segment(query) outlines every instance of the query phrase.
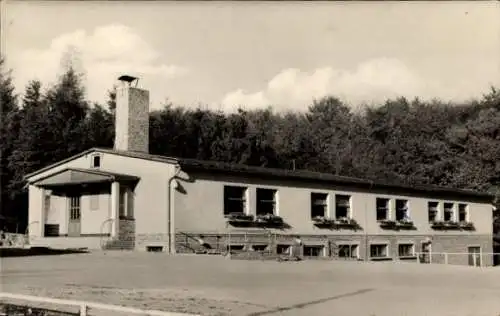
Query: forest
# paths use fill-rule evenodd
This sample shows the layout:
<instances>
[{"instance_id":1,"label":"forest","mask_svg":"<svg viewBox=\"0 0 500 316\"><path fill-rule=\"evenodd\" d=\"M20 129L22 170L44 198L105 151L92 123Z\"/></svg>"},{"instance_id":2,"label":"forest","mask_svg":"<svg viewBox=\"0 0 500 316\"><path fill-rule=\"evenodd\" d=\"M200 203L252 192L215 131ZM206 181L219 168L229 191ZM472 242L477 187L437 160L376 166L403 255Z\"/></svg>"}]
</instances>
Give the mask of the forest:
<instances>
[{"instance_id":1,"label":"forest","mask_svg":"<svg viewBox=\"0 0 500 316\"><path fill-rule=\"evenodd\" d=\"M304 106L304 111L276 112L272 107L250 110L240 109L232 114L211 110L207 107L182 106L169 103L150 113L150 152L154 154L238 163L259 166L290 169L304 169L402 184L430 184L492 192L497 196L496 203L500 203L500 90L494 87L486 87L482 98L457 103L439 100L426 101L402 98L386 100L383 104L354 107L333 96L324 97ZM55 85L45 86L41 81L33 80L20 92L13 85L13 74L0 59L0 131L1 213L4 218L13 218L20 230L25 227L27 219L27 191L22 177L26 174L92 147L113 147L114 133L115 89L110 85L106 104L99 104L86 99L85 90L79 73L69 66L62 72Z\"/></svg>"}]
</instances>

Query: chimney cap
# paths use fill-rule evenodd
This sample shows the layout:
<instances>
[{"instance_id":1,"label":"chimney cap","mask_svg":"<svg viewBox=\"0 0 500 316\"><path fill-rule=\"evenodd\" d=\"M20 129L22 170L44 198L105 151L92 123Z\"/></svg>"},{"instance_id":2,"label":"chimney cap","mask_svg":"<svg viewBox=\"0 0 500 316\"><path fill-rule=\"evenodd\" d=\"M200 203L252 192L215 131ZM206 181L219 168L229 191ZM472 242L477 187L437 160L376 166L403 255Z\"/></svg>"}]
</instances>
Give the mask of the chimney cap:
<instances>
[{"instance_id":1,"label":"chimney cap","mask_svg":"<svg viewBox=\"0 0 500 316\"><path fill-rule=\"evenodd\" d=\"M119 77L118 80L123 82L127 82L129 85L130 86L133 81L136 81L135 85L136 87L139 79L139 78L128 75L123 75Z\"/></svg>"}]
</instances>

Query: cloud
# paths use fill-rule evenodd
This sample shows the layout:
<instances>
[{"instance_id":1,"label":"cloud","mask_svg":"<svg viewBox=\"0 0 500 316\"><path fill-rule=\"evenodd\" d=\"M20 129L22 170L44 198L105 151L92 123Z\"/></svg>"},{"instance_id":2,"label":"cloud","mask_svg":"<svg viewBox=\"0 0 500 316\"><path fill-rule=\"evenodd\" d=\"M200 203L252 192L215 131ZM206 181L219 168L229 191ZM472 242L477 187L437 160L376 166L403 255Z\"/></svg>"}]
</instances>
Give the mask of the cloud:
<instances>
[{"instance_id":1,"label":"cloud","mask_svg":"<svg viewBox=\"0 0 500 316\"><path fill-rule=\"evenodd\" d=\"M30 79L40 79L44 84L55 82L65 60L71 59L76 64L77 70L83 71L85 75L85 84L89 100L101 102L106 98L106 90L110 89L118 76L125 73L139 77L144 86L167 79L186 74L187 69L177 65L170 65L165 63L161 54L132 29L126 26L117 24L113 24L95 28L90 34L84 30L78 30L60 35L52 40L49 47L42 49L33 49L25 51L17 56L13 56L13 65L15 80L19 88L25 85Z\"/></svg>"},{"instance_id":2,"label":"cloud","mask_svg":"<svg viewBox=\"0 0 500 316\"><path fill-rule=\"evenodd\" d=\"M416 96L423 97L430 95L434 97L446 96L446 91L436 83L425 81L401 61L389 58L379 58L366 61L351 70L337 69L330 67L319 68L309 73L295 68L285 69L272 78L261 92L246 92L241 89L228 93L223 97L222 106L225 110L230 110L240 106L251 108L265 107L271 105L278 109L305 109L313 100L329 95L333 95L342 99L352 105L364 103L382 102L389 98L404 96L411 98ZM442 95L435 95L440 91Z\"/></svg>"}]
</instances>

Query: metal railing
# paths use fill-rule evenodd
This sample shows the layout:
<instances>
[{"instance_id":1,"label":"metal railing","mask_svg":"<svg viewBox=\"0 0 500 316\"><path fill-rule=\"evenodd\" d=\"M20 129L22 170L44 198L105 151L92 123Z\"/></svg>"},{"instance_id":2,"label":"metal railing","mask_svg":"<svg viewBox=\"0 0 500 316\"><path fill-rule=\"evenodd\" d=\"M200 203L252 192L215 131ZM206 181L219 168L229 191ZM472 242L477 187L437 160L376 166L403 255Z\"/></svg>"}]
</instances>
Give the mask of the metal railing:
<instances>
[{"instance_id":1,"label":"metal railing","mask_svg":"<svg viewBox=\"0 0 500 316\"><path fill-rule=\"evenodd\" d=\"M78 308L80 316L88 316L92 315L92 311L99 310L103 311L123 313L127 315L161 316L198 316L200 315L173 312L169 312L154 310L144 310L136 308L114 305L82 301L57 299L45 297L33 296L1 292L0 296L1 301L7 299L34 303L33 302L46 304L70 306ZM10 304L8 303L2 302L2 304ZM12 303L14 305L18 305L20 304ZM22 304L26 306L26 303Z\"/></svg>"}]
</instances>

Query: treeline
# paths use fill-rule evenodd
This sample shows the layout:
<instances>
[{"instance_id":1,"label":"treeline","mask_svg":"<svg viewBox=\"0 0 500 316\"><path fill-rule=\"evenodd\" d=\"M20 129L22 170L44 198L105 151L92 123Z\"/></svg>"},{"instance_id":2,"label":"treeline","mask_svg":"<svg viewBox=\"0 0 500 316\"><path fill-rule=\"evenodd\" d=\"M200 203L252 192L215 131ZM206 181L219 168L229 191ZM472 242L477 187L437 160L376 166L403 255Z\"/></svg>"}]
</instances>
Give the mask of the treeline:
<instances>
[{"instance_id":1,"label":"treeline","mask_svg":"<svg viewBox=\"0 0 500 316\"><path fill-rule=\"evenodd\" d=\"M500 196L500 90L492 89L480 99L458 104L437 101L427 102L402 98L389 100L382 104L356 111L335 97L328 97L312 102L305 112L276 113L272 108L257 110L242 110L229 114L201 108L193 109L168 104L150 114L150 152L154 154L222 161L288 169L304 169L365 178L394 183L415 184L431 184L488 191ZM0 81L1 115L1 199L2 213L6 216L15 217L25 224L27 215L27 199L23 175L92 147L113 147L115 95L111 88L106 104L92 104L86 98L79 74L69 67L54 86L44 87L40 81L32 81L25 88L22 99L17 97L10 75L2 66Z\"/></svg>"}]
</instances>

